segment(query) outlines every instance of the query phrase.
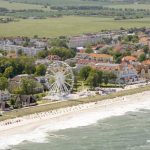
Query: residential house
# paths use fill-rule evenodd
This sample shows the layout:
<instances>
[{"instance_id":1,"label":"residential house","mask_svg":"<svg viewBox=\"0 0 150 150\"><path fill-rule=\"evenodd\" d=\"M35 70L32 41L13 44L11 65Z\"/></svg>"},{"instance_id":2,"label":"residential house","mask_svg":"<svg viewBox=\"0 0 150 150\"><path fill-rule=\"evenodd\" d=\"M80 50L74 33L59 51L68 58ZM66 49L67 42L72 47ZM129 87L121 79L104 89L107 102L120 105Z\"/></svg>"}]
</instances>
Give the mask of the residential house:
<instances>
[{"instance_id":1,"label":"residential house","mask_svg":"<svg viewBox=\"0 0 150 150\"><path fill-rule=\"evenodd\" d=\"M115 36L116 33L114 34L110 32L107 32L105 33L89 34L85 34L81 36L78 36L70 37L69 41L68 46L72 48L81 47L83 47L87 45L88 44L95 44L102 41L104 40L102 39L113 38L111 37Z\"/></svg>"},{"instance_id":2,"label":"residential house","mask_svg":"<svg viewBox=\"0 0 150 150\"><path fill-rule=\"evenodd\" d=\"M8 53L6 57L9 58L14 58L12 59L18 58L18 55L14 52L15 53L11 52L9 53Z\"/></svg>"},{"instance_id":3,"label":"residential house","mask_svg":"<svg viewBox=\"0 0 150 150\"><path fill-rule=\"evenodd\" d=\"M49 55L45 58L51 61L60 61L61 59L59 56L55 55Z\"/></svg>"},{"instance_id":4,"label":"residential house","mask_svg":"<svg viewBox=\"0 0 150 150\"><path fill-rule=\"evenodd\" d=\"M76 49L78 53L85 53L86 49L83 47L77 47Z\"/></svg>"},{"instance_id":5,"label":"residential house","mask_svg":"<svg viewBox=\"0 0 150 150\"><path fill-rule=\"evenodd\" d=\"M21 74L23 75L18 75L11 79L10 79L9 83L9 87L8 87L10 91L14 90L15 88L19 88L21 85L21 80L24 79L28 79L29 78L34 80L35 82L36 80L36 87L34 89L35 92L40 93L38 92L43 92L44 88L43 87L38 81L38 80L31 75L25 74Z\"/></svg>"},{"instance_id":6,"label":"residential house","mask_svg":"<svg viewBox=\"0 0 150 150\"><path fill-rule=\"evenodd\" d=\"M119 83L127 83L134 82L138 80L138 76L137 72L133 66L132 65L124 64L118 64L102 63L97 63L99 64L94 64L93 67L98 70L103 71L111 72L116 75L117 79L116 81Z\"/></svg>"},{"instance_id":7,"label":"residential house","mask_svg":"<svg viewBox=\"0 0 150 150\"><path fill-rule=\"evenodd\" d=\"M145 36L141 36L143 37L140 37L139 43L143 45L148 45L150 49L150 37Z\"/></svg>"},{"instance_id":8,"label":"residential house","mask_svg":"<svg viewBox=\"0 0 150 150\"><path fill-rule=\"evenodd\" d=\"M142 78L150 79L150 60L146 60L142 62L142 66L141 71L140 73L142 74L140 74Z\"/></svg>"},{"instance_id":9,"label":"residential house","mask_svg":"<svg viewBox=\"0 0 150 150\"><path fill-rule=\"evenodd\" d=\"M35 97L30 95L18 95L16 98L15 102L15 106L16 108L27 107L37 105Z\"/></svg>"},{"instance_id":10,"label":"residential house","mask_svg":"<svg viewBox=\"0 0 150 150\"><path fill-rule=\"evenodd\" d=\"M89 55L89 60L94 60L100 62L98 61L103 62L113 62L113 56L106 54L98 54L92 53L90 54Z\"/></svg>"},{"instance_id":11,"label":"residential house","mask_svg":"<svg viewBox=\"0 0 150 150\"><path fill-rule=\"evenodd\" d=\"M138 61L136 57L132 56L126 56L122 58L122 62L124 62L128 64L133 64Z\"/></svg>"},{"instance_id":12,"label":"residential house","mask_svg":"<svg viewBox=\"0 0 150 150\"><path fill-rule=\"evenodd\" d=\"M28 47L18 46L18 45L4 44L0 44L0 49L4 50L10 53L11 51L12 53L12 51L16 53L20 50L22 50L23 53L29 56L34 56L38 54L39 52L43 50L43 48Z\"/></svg>"},{"instance_id":13,"label":"residential house","mask_svg":"<svg viewBox=\"0 0 150 150\"><path fill-rule=\"evenodd\" d=\"M11 96L11 94L6 90L4 91L0 90L0 102L9 100Z\"/></svg>"},{"instance_id":14,"label":"residential house","mask_svg":"<svg viewBox=\"0 0 150 150\"><path fill-rule=\"evenodd\" d=\"M5 109L9 107L7 103L7 102L11 97L11 95L7 90L3 91L0 90L0 109L4 111L5 110L7 110Z\"/></svg>"},{"instance_id":15,"label":"residential house","mask_svg":"<svg viewBox=\"0 0 150 150\"><path fill-rule=\"evenodd\" d=\"M37 59L35 62L36 66L37 65L41 64L48 65L50 61L47 59Z\"/></svg>"},{"instance_id":16,"label":"residential house","mask_svg":"<svg viewBox=\"0 0 150 150\"><path fill-rule=\"evenodd\" d=\"M139 50L133 52L132 55L133 56L137 58L139 58L143 53L144 55L144 50L143 49L139 49Z\"/></svg>"}]
</instances>

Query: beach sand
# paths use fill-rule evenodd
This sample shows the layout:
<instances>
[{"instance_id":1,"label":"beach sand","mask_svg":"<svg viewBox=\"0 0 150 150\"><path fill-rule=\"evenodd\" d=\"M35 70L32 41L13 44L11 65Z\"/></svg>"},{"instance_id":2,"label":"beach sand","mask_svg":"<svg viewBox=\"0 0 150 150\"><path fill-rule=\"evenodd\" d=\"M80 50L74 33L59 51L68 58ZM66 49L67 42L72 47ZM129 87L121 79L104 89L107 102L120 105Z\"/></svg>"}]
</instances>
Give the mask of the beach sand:
<instances>
[{"instance_id":1,"label":"beach sand","mask_svg":"<svg viewBox=\"0 0 150 150\"><path fill-rule=\"evenodd\" d=\"M138 110L143 108L148 109L150 109L150 91L145 92L127 96L120 97L112 99L105 100L94 103L84 104L76 106L64 108L47 112L40 113L22 117L10 120L5 120L7 121L0 122L0 149L4 149L11 145L16 145L24 141L37 141L38 143L39 138L44 140L47 135L45 134L48 132L52 132L68 128L73 128L81 126L86 126L97 122L98 120L108 118L108 117L122 115L129 111L138 111Z\"/></svg>"}]
</instances>

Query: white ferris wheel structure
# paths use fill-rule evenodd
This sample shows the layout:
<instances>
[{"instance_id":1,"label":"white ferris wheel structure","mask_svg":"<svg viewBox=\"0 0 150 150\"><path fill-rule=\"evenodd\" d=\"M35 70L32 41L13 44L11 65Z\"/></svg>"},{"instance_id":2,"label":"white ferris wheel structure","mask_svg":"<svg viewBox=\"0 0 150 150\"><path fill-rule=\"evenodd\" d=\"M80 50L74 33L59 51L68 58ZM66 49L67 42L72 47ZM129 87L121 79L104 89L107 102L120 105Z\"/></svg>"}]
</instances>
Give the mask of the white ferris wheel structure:
<instances>
[{"instance_id":1,"label":"white ferris wheel structure","mask_svg":"<svg viewBox=\"0 0 150 150\"><path fill-rule=\"evenodd\" d=\"M55 61L51 64L49 64L47 69L46 74L47 85L49 90L49 94L52 96L57 96L62 97L68 95L72 91L74 83L74 75L72 69L67 63L60 61Z\"/></svg>"}]
</instances>

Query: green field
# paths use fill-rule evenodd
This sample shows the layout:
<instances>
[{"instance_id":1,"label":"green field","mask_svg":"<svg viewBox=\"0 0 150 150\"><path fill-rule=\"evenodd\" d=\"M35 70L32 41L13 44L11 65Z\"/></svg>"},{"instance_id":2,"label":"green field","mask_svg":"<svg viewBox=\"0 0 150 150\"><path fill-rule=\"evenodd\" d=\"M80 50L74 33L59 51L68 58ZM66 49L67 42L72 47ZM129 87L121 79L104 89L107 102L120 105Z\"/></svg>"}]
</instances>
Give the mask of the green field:
<instances>
[{"instance_id":1,"label":"green field","mask_svg":"<svg viewBox=\"0 0 150 150\"><path fill-rule=\"evenodd\" d=\"M13 2L9 2L4 0L0 0L0 7L2 7L6 8L10 10L26 10L30 9L43 10L48 10L48 8L44 8L44 6L42 5L29 4L19 3Z\"/></svg>"},{"instance_id":2,"label":"green field","mask_svg":"<svg viewBox=\"0 0 150 150\"><path fill-rule=\"evenodd\" d=\"M31 19L20 20L19 22L13 22L5 24L0 24L0 36L6 36L4 37L11 36L27 36L31 37L32 36L37 35L41 37L53 37L63 35L77 35L85 33L96 32L98 32L105 29L111 30L112 29L120 29L120 27L128 28L135 27L150 27L150 18L139 19L135 20L136 19L120 21L115 21L114 19L110 18L89 17L88 17L68 16L60 18L58 18L38 19L33 20Z\"/></svg>"},{"instance_id":3,"label":"green field","mask_svg":"<svg viewBox=\"0 0 150 150\"><path fill-rule=\"evenodd\" d=\"M115 8L115 9L119 8L126 9L124 8L138 9L149 9L150 11L150 4L125 4L119 5L115 4L117 5L106 5L106 7Z\"/></svg>"}]
</instances>

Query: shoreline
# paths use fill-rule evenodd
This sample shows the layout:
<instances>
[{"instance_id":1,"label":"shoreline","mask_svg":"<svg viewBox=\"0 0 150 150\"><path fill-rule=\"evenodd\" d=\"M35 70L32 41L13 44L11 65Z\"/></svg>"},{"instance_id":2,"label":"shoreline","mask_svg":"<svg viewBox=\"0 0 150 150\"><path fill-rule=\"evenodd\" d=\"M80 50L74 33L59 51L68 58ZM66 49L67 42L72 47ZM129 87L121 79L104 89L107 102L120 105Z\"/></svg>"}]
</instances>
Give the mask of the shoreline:
<instances>
[{"instance_id":1,"label":"shoreline","mask_svg":"<svg viewBox=\"0 0 150 150\"><path fill-rule=\"evenodd\" d=\"M101 101L109 99L113 99L117 97L128 96L126 95L131 95L144 92L145 91L150 91L150 85L131 85L126 88L119 91L115 93L109 94L104 96L98 95L79 99L73 100L59 101L47 103L43 105L40 105L18 109L12 111L6 112L4 112L3 116L0 116L0 122L3 121L7 120L12 119L18 118L33 114L37 113L46 112L63 108L76 106L78 105L92 103Z\"/></svg>"},{"instance_id":2,"label":"shoreline","mask_svg":"<svg viewBox=\"0 0 150 150\"><path fill-rule=\"evenodd\" d=\"M121 97L117 97L113 99L109 99L101 101L89 103L87 104L81 104L76 106L63 108L60 109L47 112L38 113L22 117L16 119L20 119L21 121L16 123L5 125L3 124L7 121L0 122L0 147L4 147L10 145L16 145L26 140L29 141L35 141L40 138L45 138L47 132L53 132L64 129L70 128L74 128L82 126L86 126L95 123L99 120L114 116L122 115L126 113L126 112L140 110L138 109L146 108L150 109L150 103L149 99L150 95L150 91L144 91L144 92L136 94ZM10 121L15 121L15 119L13 119ZM7 138L7 142L6 144L6 140ZM36 134L38 133L39 135Z\"/></svg>"}]
</instances>

